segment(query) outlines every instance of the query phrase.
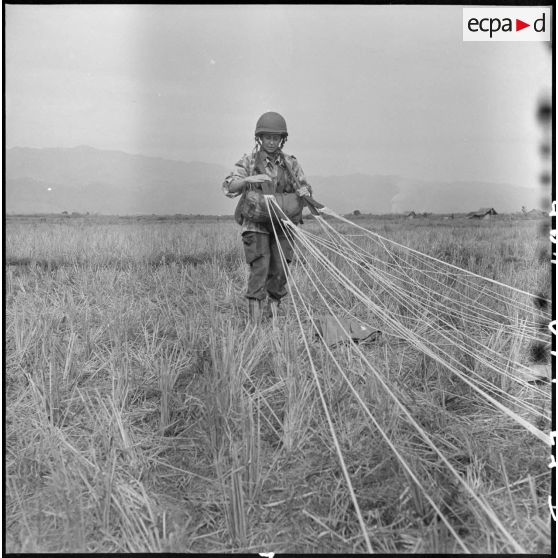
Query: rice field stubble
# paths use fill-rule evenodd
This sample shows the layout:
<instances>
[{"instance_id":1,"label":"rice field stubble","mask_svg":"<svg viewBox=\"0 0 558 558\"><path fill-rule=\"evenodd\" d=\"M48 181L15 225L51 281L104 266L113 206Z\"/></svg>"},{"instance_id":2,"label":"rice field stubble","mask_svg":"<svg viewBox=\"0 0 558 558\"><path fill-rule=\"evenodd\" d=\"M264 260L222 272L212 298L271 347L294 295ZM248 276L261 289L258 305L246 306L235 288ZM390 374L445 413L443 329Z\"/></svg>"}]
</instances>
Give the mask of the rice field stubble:
<instances>
[{"instance_id":1,"label":"rice field stubble","mask_svg":"<svg viewBox=\"0 0 558 558\"><path fill-rule=\"evenodd\" d=\"M8 218L6 225L5 334L6 455L5 502L6 550L10 552L365 552L364 541L333 446L299 330L289 302L277 328L266 322L256 334L247 325L243 291L247 274L238 229L232 221L204 222L90 218L52 219L43 220ZM474 396L470 389L425 357L382 339L360 346L461 474L481 493L526 552L550 552L548 448ZM311 348L374 552L460 552L458 545L357 404L319 343ZM465 268L533 293L549 285L549 266L535 221L451 222L390 220L364 222L382 235ZM354 354L341 345L334 352L373 414L428 487L430 496L447 510L456 530L472 551L492 553L513 551L411 430ZM311 288L293 262L293 270L302 290ZM515 351L525 351L521 339L509 345ZM385 300L386 307L396 309L396 301ZM315 222L304 226L318 232Z\"/></svg>"}]
</instances>

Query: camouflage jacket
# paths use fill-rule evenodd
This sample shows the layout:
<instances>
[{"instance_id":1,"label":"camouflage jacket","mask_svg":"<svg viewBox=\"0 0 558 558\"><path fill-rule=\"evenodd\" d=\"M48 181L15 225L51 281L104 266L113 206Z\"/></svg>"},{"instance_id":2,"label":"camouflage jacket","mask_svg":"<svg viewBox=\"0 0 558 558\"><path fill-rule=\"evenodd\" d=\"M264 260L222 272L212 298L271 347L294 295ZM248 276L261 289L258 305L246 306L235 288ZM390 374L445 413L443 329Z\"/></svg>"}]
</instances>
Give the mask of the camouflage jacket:
<instances>
[{"instance_id":1,"label":"camouflage jacket","mask_svg":"<svg viewBox=\"0 0 558 558\"><path fill-rule=\"evenodd\" d=\"M282 160L280 152L271 156L264 151L259 151L252 154L244 154L240 160L235 164L234 168L225 179L222 187L224 194L228 197L233 198L239 196L241 192L230 192L229 186L236 180L257 174L266 174L271 177L274 191L287 193L295 191L293 181ZM307 182L303 170L295 157L291 155L283 154L292 172L302 186L307 186L311 193L311 187ZM245 220L242 226L241 234L248 231L259 232L269 234L269 230L264 225ZM261 189L261 184L255 187Z\"/></svg>"}]
</instances>

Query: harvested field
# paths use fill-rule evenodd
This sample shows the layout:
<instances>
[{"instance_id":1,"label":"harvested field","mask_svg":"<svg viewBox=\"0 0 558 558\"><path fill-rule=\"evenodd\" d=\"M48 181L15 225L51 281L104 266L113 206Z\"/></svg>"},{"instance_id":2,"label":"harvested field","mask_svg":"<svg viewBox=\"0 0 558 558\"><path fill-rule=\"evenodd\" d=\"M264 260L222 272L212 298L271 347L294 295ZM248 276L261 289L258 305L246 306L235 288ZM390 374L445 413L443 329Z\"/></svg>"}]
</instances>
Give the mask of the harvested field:
<instances>
[{"instance_id":1,"label":"harvested field","mask_svg":"<svg viewBox=\"0 0 558 558\"><path fill-rule=\"evenodd\" d=\"M243 292L247 274L237 225L232 221L85 217L64 219L8 217L6 224L5 285L6 334L5 515L6 552L210 552L357 553L368 549L332 440L318 385L328 408L372 550L385 553L462 553L463 548L432 506L433 501L467 549L475 553L549 553L550 447L482 399L465 383L411 345L384 336L358 347L463 479L496 515L488 517L411 427L405 413L382 394L380 383L346 344L332 350L369 411L428 492L430 502L361 407L318 339L306 350L292 302L288 300L277 324L266 322L255 332L248 324ZM549 339L543 299L550 298L550 256L540 221L501 217L488 221L389 218L357 218L355 222L395 241L455 265L540 296L541 336ZM501 329L483 339L487 350L505 350L526 364L546 363L548 347L518 336L508 338L504 321ZM548 430L551 411L546 397L534 397L501 381L500 387L541 414L524 417L540 429ZM297 286L311 298L312 286L303 272L304 262L300 257L291 265ZM378 294L388 312L405 314L393 298ZM334 225L342 234L359 234L346 224ZM341 302L359 312L358 300L348 297ZM319 234L317 223L308 220L303 229ZM311 363L318 363L319 385L314 379ZM550 382L540 381L538 387L549 394Z\"/></svg>"}]
</instances>

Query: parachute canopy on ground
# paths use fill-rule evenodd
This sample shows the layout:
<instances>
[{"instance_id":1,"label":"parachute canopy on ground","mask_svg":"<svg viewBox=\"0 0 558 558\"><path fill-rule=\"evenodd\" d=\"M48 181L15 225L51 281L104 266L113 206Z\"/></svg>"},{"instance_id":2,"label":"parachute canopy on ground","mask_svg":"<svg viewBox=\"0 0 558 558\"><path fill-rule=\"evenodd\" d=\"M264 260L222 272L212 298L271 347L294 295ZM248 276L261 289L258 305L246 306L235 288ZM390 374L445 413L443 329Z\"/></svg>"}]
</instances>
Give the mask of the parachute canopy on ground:
<instances>
[{"instance_id":1,"label":"parachute canopy on ground","mask_svg":"<svg viewBox=\"0 0 558 558\"><path fill-rule=\"evenodd\" d=\"M374 341L381 332L355 319L350 320L323 314L315 319L317 330L320 334L327 345L333 346L350 340L354 342L364 341L370 339Z\"/></svg>"}]
</instances>

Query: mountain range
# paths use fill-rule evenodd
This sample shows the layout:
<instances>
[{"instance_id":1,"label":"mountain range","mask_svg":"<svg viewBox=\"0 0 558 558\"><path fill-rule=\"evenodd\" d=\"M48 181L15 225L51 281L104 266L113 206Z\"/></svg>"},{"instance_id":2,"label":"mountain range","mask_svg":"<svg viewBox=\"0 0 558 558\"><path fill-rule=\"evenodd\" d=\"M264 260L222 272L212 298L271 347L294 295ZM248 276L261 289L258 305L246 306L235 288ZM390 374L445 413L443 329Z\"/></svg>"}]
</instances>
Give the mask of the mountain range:
<instances>
[{"instance_id":1,"label":"mountain range","mask_svg":"<svg viewBox=\"0 0 558 558\"><path fill-rule=\"evenodd\" d=\"M5 212L15 214L72 212L127 215L140 214L207 214L218 215L233 214L237 201L225 197L220 187L230 168L217 164L178 161L79 146L74 148L35 148L15 147L5 151ZM500 213L520 211L521 207L538 207L541 195L538 190L507 184L484 182L426 182L393 175L375 175L353 174L340 176L308 176L316 199L339 213L348 213L357 209L363 213L395 213L413 210L438 213L451 212L467 212L483 207L493 207Z\"/></svg>"}]
</instances>

